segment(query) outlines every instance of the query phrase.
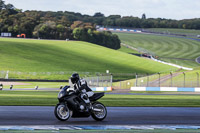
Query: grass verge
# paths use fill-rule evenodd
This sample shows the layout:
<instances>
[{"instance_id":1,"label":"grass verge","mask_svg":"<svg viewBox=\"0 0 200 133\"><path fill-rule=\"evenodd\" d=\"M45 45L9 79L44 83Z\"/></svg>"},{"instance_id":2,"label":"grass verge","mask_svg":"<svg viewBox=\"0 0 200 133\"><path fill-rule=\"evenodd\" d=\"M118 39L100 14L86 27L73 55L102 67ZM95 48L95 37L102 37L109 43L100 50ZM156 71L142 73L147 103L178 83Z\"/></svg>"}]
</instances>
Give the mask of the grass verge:
<instances>
[{"instance_id":1,"label":"grass verge","mask_svg":"<svg viewBox=\"0 0 200 133\"><path fill-rule=\"evenodd\" d=\"M64 86L70 83L66 82L1 82L0 80L0 84L2 83L4 86L3 85L4 89L9 89L11 85L13 85L13 89L17 89L21 88L19 89L30 88L35 88L35 86L38 86L40 88L60 88L61 85Z\"/></svg>"},{"instance_id":2,"label":"grass verge","mask_svg":"<svg viewBox=\"0 0 200 133\"><path fill-rule=\"evenodd\" d=\"M114 95L106 94L103 98L99 100L101 102L107 106L122 106L129 107L200 107L200 99L199 95ZM58 91L53 91L49 92L45 91L0 91L0 105L3 106L53 106L57 104L58 102L57 97Z\"/></svg>"}]
</instances>

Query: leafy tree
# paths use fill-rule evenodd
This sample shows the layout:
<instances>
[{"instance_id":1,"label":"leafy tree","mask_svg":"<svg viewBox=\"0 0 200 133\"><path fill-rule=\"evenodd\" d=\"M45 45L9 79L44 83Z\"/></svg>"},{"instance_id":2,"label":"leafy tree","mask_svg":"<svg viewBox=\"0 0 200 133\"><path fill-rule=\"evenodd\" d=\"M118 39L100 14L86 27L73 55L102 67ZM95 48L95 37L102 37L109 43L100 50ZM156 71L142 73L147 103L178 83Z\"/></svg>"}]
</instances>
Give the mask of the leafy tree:
<instances>
[{"instance_id":1,"label":"leafy tree","mask_svg":"<svg viewBox=\"0 0 200 133\"><path fill-rule=\"evenodd\" d=\"M11 4L7 4L6 6L5 4L5 9L10 10L14 10L16 8Z\"/></svg>"},{"instance_id":2,"label":"leafy tree","mask_svg":"<svg viewBox=\"0 0 200 133\"><path fill-rule=\"evenodd\" d=\"M75 22L71 25L71 29L80 28L93 29L95 29L94 25L91 23L85 23L82 21L73 21Z\"/></svg>"},{"instance_id":3,"label":"leafy tree","mask_svg":"<svg viewBox=\"0 0 200 133\"><path fill-rule=\"evenodd\" d=\"M104 14L103 14L99 12L98 12L96 13L95 13L93 17L105 17Z\"/></svg>"},{"instance_id":4,"label":"leafy tree","mask_svg":"<svg viewBox=\"0 0 200 133\"><path fill-rule=\"evenodd\" d=\"M117 35L113 35L111 32L107 31L100 32L95 30L84 28L75 28L73 31L73 36L76 40L85 41L97 44L103 46L114 49L119 49L120 47L120 43L121 43Z\"/></svg>"},{"instance_id":5,"label":"leafy tree","mask_svg":"<svg viewBox=\"0 0 200 133\"><path fill-rule=\"evenodd\" d=\"M142 18L143 20L146 19L146 14L142 14Z\"/></svg>"},{"instance_id":6,"label":"leafy tree","mask_svg":"<svg viewBox=\"0 0 200 133\"><path fill-rule=\"evenodd\" d=\"M109 32L100 32L95 30L96 25L111 26L121 27L140 28L170 28L193 29L200 29L200 18L180 20L176 20L159 18L147 18L144 13L141 18L131 16L127 16L123 17L119 15L112 15L105 17L103 13L97 12L93 16L87 15L83 15L79 13L70 12L66 11L65 12L61 11L56 12L48 11L28 11L22 12L22 10L16 8L11 4L7 4L2 0L0 0L0 32L11 32L14 37L18 34L24 33L30 38L34 37L39 38L37 37L48 39L73 39L85 41L94 43L103 46L110 48L117 49L120 47L120 41L118 37Z\"/></svg>"},{"instance_id":7,"label":"leafy tree","mask_svg":"<svg viewBox=\"0 0 200 133\"><path fill-rule=\"evenodd\" d=\"M33 33L34 37L36 37L46 39L55 39L55 34L56 26L55 22L51 21L48 21L42 24L38 24L40 25L36 26Z\"/></svg>"},{"instance_id":8,"label":"leafy tree","mask_svg":"<svg viewBox=\"0 0 200 133\"><path fill-rule=\"evenodd\" d=\"M5 9L5 2L2 0L0 0L0 9L1 11L4 7Z\"/></svg>"},{"instance_id":9,"label":"leafy tree","mask_svg":"<svg viewBox=\"0 0 200 133\"><path fill-rule=\"evenodd\" d=\"M33 35L36 38L51 39L72 39L71 32L71 30L60 24L56 25L57 24L53 21L48 21L46 22L38 25L34 28Z\"/></svg>"}]
</instances>

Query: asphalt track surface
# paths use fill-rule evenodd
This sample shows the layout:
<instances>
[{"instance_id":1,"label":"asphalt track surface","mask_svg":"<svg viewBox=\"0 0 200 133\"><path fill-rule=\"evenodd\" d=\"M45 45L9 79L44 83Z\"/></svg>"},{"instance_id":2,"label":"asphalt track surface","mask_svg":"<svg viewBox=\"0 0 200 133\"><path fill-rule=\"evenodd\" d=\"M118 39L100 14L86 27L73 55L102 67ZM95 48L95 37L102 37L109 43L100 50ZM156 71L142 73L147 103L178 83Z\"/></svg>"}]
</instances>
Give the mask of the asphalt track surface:
<instances>
[{"instance_id":1,"label":"asphalt track surface","mask_svg":"<svg viewBox=\"0 0 200 133\"><path fill-rule=\"evenodd\" d=\"M54 107L28 106L0 106L0 126L5 125L47 125L89 125L93 126L102 125L184 125L200 125L200 108L194 107L107 107L108 112L108 116L104 121L100 122L95 121L91 117L87 118L70 118L68 121L62 122L56 119L54 115Z\"/></svg>"}]
</instances>

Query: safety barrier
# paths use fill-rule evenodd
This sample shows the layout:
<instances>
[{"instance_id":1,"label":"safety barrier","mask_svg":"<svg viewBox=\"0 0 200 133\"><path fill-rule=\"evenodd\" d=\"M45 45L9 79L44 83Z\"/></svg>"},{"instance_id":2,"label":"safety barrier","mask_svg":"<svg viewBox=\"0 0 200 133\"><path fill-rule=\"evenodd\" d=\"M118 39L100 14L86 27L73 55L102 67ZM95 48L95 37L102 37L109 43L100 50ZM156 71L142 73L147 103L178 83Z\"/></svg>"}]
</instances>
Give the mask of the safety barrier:
<instances>
[{"instance_id":1,"label":"safety barrier","mask_svg":"<svg viewBox=\"0 0 200 133\"><path fill-rule=\"evenodd\" d=\"M168 91L183 92L200 92L200 88L188 88L174 87L131 87L131 91Z\"/></svg>"},{"instance_id":2,"label":"safety barrier","mask_svg":"<svg viewBox=\"0 0 200 133\"><path fill-rule=\"evenodd\" d=\"M193 70L193 68L189 68L178 65L172 63L168 63L154 58L152 56L151 59L157 62L158 62L172 66L179 68L181 68L185 70Z\"/></svg>"},{"instance_id":3,"label":"safety barrier","mask_svg":"<svg viewBox=\"0 0 200 133\"><path fill-rule=\"evenodd\" d=\"M91 88L93 92L94 91L112 91L112 87L94 87L96 88Z\"/></svg>"},{"instance_id":4,"label":"safety barrier","mask_svg":"<svg viewBox=\"0 0 200 133\"><path fill-rule=\"evenodd\" d=\"M135 32L140 33L143 31L136 29L127 29L115 28L111 28L99 27L98 30L105 31L112 31L125 32Z\"/></svg>"}]
</instances>

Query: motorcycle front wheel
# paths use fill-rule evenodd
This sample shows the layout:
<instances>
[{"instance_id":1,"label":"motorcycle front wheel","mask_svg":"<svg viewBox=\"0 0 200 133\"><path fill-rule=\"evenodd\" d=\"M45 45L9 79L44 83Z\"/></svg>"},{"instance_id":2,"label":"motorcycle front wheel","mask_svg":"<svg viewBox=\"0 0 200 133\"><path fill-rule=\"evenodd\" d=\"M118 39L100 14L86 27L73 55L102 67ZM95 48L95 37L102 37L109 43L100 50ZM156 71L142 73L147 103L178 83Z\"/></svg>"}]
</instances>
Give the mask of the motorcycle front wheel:
<instances>
[{"instance_id":1,"label":"motorcycle front wheel","mask_svg":"<svg viewBox=\"0 0 200 133\"><path fill-rule=\"evenodd\" d=\"M95 102L94 104L93 102L93 107L94 109L98 109L102 111L93 111L91 115L93 118L94 119L97 121L101 121L105 119L107 115L107 110L105 106L101 103L99 102Z\"/></svg>"},{"instance_id":2,"label":"motorcycle front wheel","mask_svg":"<svg viewBox=\"0 0 200 133\"><path fill-rule=\"evenodd\" d=\"M69 119L70 117L70 111L66 104L62 103L58 103L60 104L57 104L54 110L54 115L55 113L56 118L62 121L65 121Z\"/></svg>"}]
</instances>

